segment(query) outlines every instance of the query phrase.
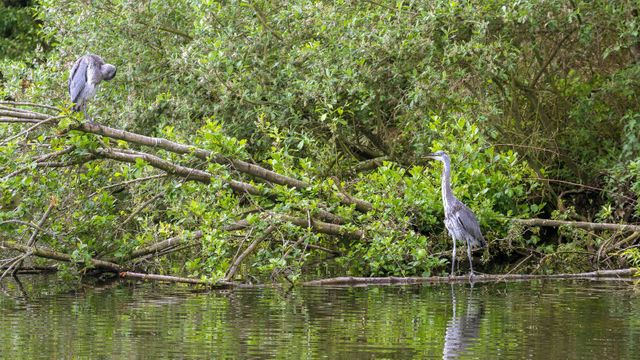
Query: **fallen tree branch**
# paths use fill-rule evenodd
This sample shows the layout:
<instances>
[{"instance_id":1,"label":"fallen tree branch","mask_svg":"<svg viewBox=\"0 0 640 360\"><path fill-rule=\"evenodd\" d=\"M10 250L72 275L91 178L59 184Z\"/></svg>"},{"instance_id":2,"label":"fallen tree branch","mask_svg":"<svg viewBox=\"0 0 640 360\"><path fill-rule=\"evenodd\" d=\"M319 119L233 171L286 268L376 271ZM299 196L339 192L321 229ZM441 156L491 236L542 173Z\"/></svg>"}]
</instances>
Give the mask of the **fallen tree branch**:
<instances>
[{"instance_id":1,"label":"fallen tree branch","mask_svg":"<svg viewBox=\"0 0 640 360\"><path fill-rule=\"evenodd\" d=\"M17 243L14 241L3 240L5 241L0 241L0 248L5 248L15 250L35 256L43 258L67 262L73 262L72 258L69 255L53 251L35 247L32 247ZM93 267L114 272L120 272L124 270L122 266L111 262L95 259L91 259L90 262Z\"/></svg>"},{"instance_id":2,"label":"fallen tree branch","mask_svg":"<svg viewBox=\"0 0 640 360\"><path fill-rule=\"evenodd\" d=\"M260 178L269 182L301 189L310 187L310 184L291 177L280 174L257 165L240 160L228 158L194 146L177 143L163 138L151 137L121 130L94 123L83 123L74 129L132 143L159 148L179 154L191 154L203 160L220 164L232 166L237 171ZM362 212L369 212L373 207L369 202L351 197L343 194L338 194L342 202L349 205L355 205L358 210Z\"/></svg>"},{"instance_id":3,"label":"fallen tree branch","mask_svg":"<svg viewBox=\"0 0 640 360\"><path fill-rule=\"evenodd\" d=\"M103 190L105 190L116 187L129 185L134 183L147 181L159 178L163 178L168 176L168 174L164 173L162 174L152 175L150 176L139 178L121 182L114 184L102 187L103 188L98 189L98 191ZM93 195L97 194L97 192L93 192L89 197L93 196Z\"/></svg>"},{"instance_id":4,"label":"fallen tree branch","mask_svg":"<svg viewBox=\"0 0 640 360\"><path fill-rule=\"evenodd\" d=\"M602 270L582 273L570 274L535 275L523 274L491 274L477 275L470 279L469 276L453 276L449 277L445 276L421 277L341 277L309 281L302 284L308 286L329 286L378 285L405 284L439 283L446 282L464 282L468 281L477 282L490 282L527 280L538 279L600 279L629 277L634 275L639 272L637 268L627 268L629 269L607 270Z\"/></svg>"},{"instance_id":5,"label":"fallen tree branch","mask_svg":"<svg viewBox=\"0 0 640 360\"><path fill-rule=\"evenodd\" d=\"M195 240L199 239L203 236L203 232L198 230L193 233L186 236L182 235L173 237L146 247L135 250L125 257L120 260L127 261L141 257L158 252L163 251L163 250L183 243L189 240Z\"/></svg>"},{"instance_id":6,"label":"fallen tree branch","mask_svg":"<svg viewBox=\"0 0 640 360\"><path fill-rule=\"evenodd\" d=\"M14 135L4 139L1 143L0 141L0 146L4 145L17 138L24 135L27 135L32 131L41 126L55 121L65 117L66 116L57 116L55 117L51 117L45 120L37 122L32 126Z\"/></svg>"},{"instance_id":7,"label":"fallen tree branch","mask_svg":"<svg viewBox=\"0 0 640 360\"><path fill-rule=\"evenodd\" d=\"M36 168L57 168L74 166L83 164L96 159L96 156L89 154L90 155L85 155L69 161L67 162L36 162ZM17 171L24 171L28 169L20 169Z\"/></svg>"},{"instance_id":8,"label":"fallen tree branch","mask_svg":"<svg viewBox=\"0 0 640 360\"><path fill-rule=\"evenodd\" d=\"M29 112L18 110L8 110L0 109L0 116L8 117L13 118L23 119L28 120L25 122L34 122L29 120L47 120L52 116L44 114L35 112ZM26 121L21 121L24 122Z\"/></svg>"},{"instance_id":9,"label":"fallen tree branch","mask_svg":"<svg viewBox=\"0 0 640 360\"><path fill-rule=\"evenodd\" d=\"M42 162L51 158L67 154L75 150L76 146L75 145L71 145L62 150L42 155L34 159L37 162Z\"/></svg>"},{"instance_id":10,"label":"fallen tree branch","mask_svg":"<svg viewBox=\"0 0 640 360\"><path fill-rule=\"evenodd\" d=\"M196 240L200 238L205 234L202 231L198 230L187 236L179 235L134 251L130 254L119 261L128 261L154 253L159 252L171 247L177 246L186 242ZM366 234L361 230L350 231L343 226L322 222L311 218L311 229L319 233L323 233L328 235L341 236L356 240L363 240ZM309 219L303 218L299 218L288 215L285 215L270 212L266 213L278 220L288 222L304 228L309 228ZM251 226L247 220L240 220L232 224L221 227L225 231L232 231L243 230ZM322 248L323 251L334 252L334 251ZM112 257L109 261L116 261Z\"/></svg>"},{"instance_id":11,"label":"fallen tree branch","mask_svg":"<svg viewBox=\"0 0 640 360\"><path fill-rule=\"evenodd\" d=\"M185 178L185 180L193 180L207 184L211 182L213 175L205 171L174 164L154 155L139 152L134 154L126 153L111 149L98 149L94 151L100 156L106 158L135 164L138 159L143 160L151 166L164 171L168 174ZM222 180L226 183L235 191L242 194L247 193L253 195L263 195L262 192L252 185L238 181L232 180Z\"/></svg>"},{"instance_id":12,"label":"fallen tree branch","mask_svg":"<svg viewBox=\"0 0 640 360\"><path fill-rule=\"evenodd\" d=\"M86 122L73 127L73 129L131 143L163 149L178 154L189 154L206 161L230 166L234 169L242 173L263 179L268 182L292 187L298 189L304 189L310 187L309 183L269 170L260 166L237 159L229 158L195 146L182 144L162 138L146 136L94 123ZM19 111L0 110L0 115L6 115L11 122L20 122L27 123L32 122L41 123L33 120L50 120L50 115L34 112L26 113ZM367 212L373 209L371 203L338 192L341 202L347 205L354 205L358 211ZM233 179L229 182L233 185Z\"/></svg>"},{"instance_id":13,"label":"fallen tree branch","mask_svg":"<svg viewBox=\"0 0 640 360\"><path fill-rule=\"evenodd\" d=\"M50 273L57 272L58 268L55 266L46 266L35 265L31 266L23 266L18 269L15 269L16 273L21 274L31 274ZM9 266L0 266L0 271L9 269Z\"/></svg>"},{"instance_id":14,"label":"fallen tree branch","mask_svg":"<svg viewBox=\"0 0 640 360\"><path fill-rule=\"evenodd\" d=\"M117 129L94 123L83 123L74 129L132 143L158 148L179 154L191 154L203 160L226 165L231 165L238 171L252 175L274 183L291 186L297 188L303 188L309 185L297 179L282 175L254 164L235 159L230 159L213 153L207 150L198 148L194 146L182 144L162 138L146 136Z\"/></svg>"},{"instance_id":15,"label":"fallen tree branch","mask_svg":"<svg viewBox=\"0 0 640 360\"><path fill-rule=\"evenodd\" d=\"M362 230L349 230L343 226L319 221L311 218L311 226L309 226L309 219L305 218L300 218L288 215L269 213L273 216L283 221L289 222L303 228L309 228L317 232L342 237L346 237L355 240L361 240L365 238L365 232Z\"/></svg>"},{"instance_id":16,"label":"fallen tree branch","mask_svg":"<svg viewBox=\"0 0 640 360\"><path fill-rule=\"evenodd\" d=\"M37 240L38 235L45 222L48 218L52 209L57 205L57 200L54 198L52 198L47 209L37 224L33 228L32 234L28 241L26 246L33 249ZM33 251L28 251L30 252L25 252L21 255L15 258L9 265L7 269L3 273L0 277L0 281L5 277L7 273L16 274L18 269L22 267L24 259L28 257Z\"/></svg>"},{"instance_id":17,"label":"fallen tree branch","mask_svg":"<svg viewBox=\"0 0 640 360\"><path fill-rule=\"evenodd\" d=\"M27 119L12 117L0 117L0 123L32 123L36 124L40 122L42 121L38 119Z\"/></svg>"},{"instance_id":18,"label":"fallen tree branch","mask_svg":"<svg viewBox=\"0 0 640 360\"><path fill-rule=\"evenodd\" d=\"M534 218L532 219L513 219L513 221L523 225L532 226L552 227L567 226L590 230L605 230L624 231L635 232L640 231L640 225L617 224L609 223L601 223L583 222L567 221L544 219Z\"/></svg>"},{"instance_id":19,"label":"fallen tree branch","mask_svg":"<svg viewBox=\"0 0 640 360\"><path fill-rule=\"evenodd\" d=\"M25 102L5 101L0 101L0 104L4 105L19 106L23 106L38 107L47 109L55 111L60 111L60 109L53 106L48 105L29 102Z\"/></svg>"},{"instance_id":20,"label":"fallen tree branch","mask_svg":"<svg viewBox=\"0 0 640 360\"><path fill-rule=\"evenodd\" d=\"M198 279L163 275L151 274L138 273L125 271L119 273L120 278L129 278L145 280L170 282L177 283L183 283L197 285L204 285L210 287L230 287L237 286L237 284L231 282L225 281L218 281L216 282Z\"/></svg>"}]
</instances>

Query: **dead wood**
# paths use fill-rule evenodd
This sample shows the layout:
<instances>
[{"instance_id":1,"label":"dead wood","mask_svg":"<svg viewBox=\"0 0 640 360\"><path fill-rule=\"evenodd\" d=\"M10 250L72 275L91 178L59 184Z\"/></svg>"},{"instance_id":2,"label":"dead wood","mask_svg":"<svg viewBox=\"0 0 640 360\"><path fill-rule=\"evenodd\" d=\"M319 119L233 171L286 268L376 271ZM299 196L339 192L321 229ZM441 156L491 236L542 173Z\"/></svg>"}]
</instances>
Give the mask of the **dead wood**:
<instances>
[{"instance_id":1,"label":"dead wood","mask_svg":"<svg viewBox=\"0 0 640 360\"><path fill-rule=\"evenodd\" d=\"M49 259L67 262L72 262L73 260L69 255L36 247L32 247L17 243L13 241L4 240L0 242L0 248L4 248L19 251L26 254ZM109 271L117 272L124 271L123 267L115 263L102 260L92 259L91 258L90 263L93 267Z\"/></svg>"},{"instance_id":2,"label":"dead wood","mask_svg":"<svg viewBox=\"0 0 640 360\"><path fill-rule=\"evenodd\" d=\"M229 268L225 276L224 280L229 281L234 277L239 267L246 257L252 253L262 241L266 240L276 228L275 226L271 225L265 231L262 235L258 237L234 260L232 265Z\"/></svg>"},{"instance_id":3,"label":"dead wood","mask_svg":"<svg viewBox=\"0 0 640 360\"><path fill-rule=\"evenodd\" d=\"M139 279L149 281L160 281L178 283L183 283L197 285L204 285L210 287L224 288L236 286L238 285L234 283L226 281L217 281L217 282L198 279L181 277L163 275L153 274L136 273L134 272L125 271L118 273L121 278Z\"/></svg>"},{"instance_id":4,"label":"dead wood","mask_svg":"<svg viewBox=\"0 0 640 360\"><path fill-rule=\"evenodd\" d=\"M203 236L203 232L198 230L193 233L186 236L184 235L176 236L154 244L146 247L135 250L125 257L120 260L127 261L138 258L155 253L157 253L169 248L185 243L187 241L197 240Z\"/></svg>"},{"instance_id":5,"label":"dead wood","mask_svg":"<svg viewBox=\"0 0 640 360\"><path fill-rule=\"evenodd\" d=\"M602 270L590 272L570 274L535 275L525 274L489 274L477 275L472 278L468 276L451 276L415 277L342 277L314 280L303 283L303 285L312 286L343 286L366 285L418 284L429 283L458 282L493 282L544 279L605 279L630 277L638 273L638 269L634 268L610 270Z\"/></svg>"},{"instance_id":6,"label":"dead wood","mask_svg":"<svg viewBox=\"0 0 640 360\"><path fill-rule=\"evenodd\" d=\"M552 227L567 226L590 230L606 230L636 232L640 231L640 225L619 224L607 223L596 223L588 222L566 221L534 218L532 219L514 219L513 221L523 225L532 226Z\"/></svg>"},{"instance_id":7,"label":"dead wood","mask_svg":"<svg viewBox=\"0 0 640 360\"><path fill-rule=\"evenodd\" d=\"M46 266L35 265L31 266L23 266L18 269L15 269L15 273L20 274L34 274L53 273L58 271L58 268L55 266ZM8 266L0 266L0 271L10 270L10 267Z\"/></svg>"},{"instance_id":8,"label":"dead wood","mask_svg":"<svg viewBox=\"0 0 640 360\"><path fill-rule=\"evenodd\" d=\"M191 154L203 160L225 165L229 165L234 169L245 174L257 177L272 183L289 186L294 188L301 189L308 188L310 184L291 177L280 174L257 165L236 159L228 158L194 146L177 143L163 138L151 137L121 130L94 123L84 123L75 128L78 130L104 136L137 144L159 148L179 154ZM341 201L346 204L355 206L359 211L364 212L372 210L372 205L366 201L339 194Z\"/></svg>"}]
</instances>

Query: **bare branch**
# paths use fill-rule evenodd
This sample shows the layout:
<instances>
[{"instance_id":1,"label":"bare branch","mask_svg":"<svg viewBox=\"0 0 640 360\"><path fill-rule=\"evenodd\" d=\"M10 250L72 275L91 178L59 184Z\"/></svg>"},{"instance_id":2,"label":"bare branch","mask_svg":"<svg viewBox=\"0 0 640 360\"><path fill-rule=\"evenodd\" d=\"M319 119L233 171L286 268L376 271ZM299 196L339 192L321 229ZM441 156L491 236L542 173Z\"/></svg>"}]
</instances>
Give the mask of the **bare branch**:
<instances>
[{"instance_id":1,"label":"bare branch","mask_svg":"<svg viewBox=\"0 0 640 360\"><path fill-rule=\"evenodd\" d=\"M136 273L127 271L125 272L120 272L119 275L122 278L131 278L144 280L161 281L171 282L178 283L184 283L196 285L204 285L212 287L232 287L238 285L230 282L222 281L212 281L197 279L180 277L163 275Z\"/></svg>"},{"instance_id":2,"label":"bare branch","mask_svg":"<svg viewBox=\"0 0 640 360\"><path fill-rule=\"evenodd\" d=\"M119 226L119 227L123 227L128 223L138 214L152 203L158 199L164 196L164 193L158 193L140 205L133 211L131 213Z\"/></svg>"},{"instance_id":3,"label":"bare branch","mask_svg":"<svg viewBox=\"0 0 640 360\"><path fill-rule=\"evenodd\" d=\"M20 251L24 253L29 253L35 256L55 260L69 262L73 261L69 255L40 248L31 247L11 241L3 240L5 241L0 241L0 248L5 248ZM101 260L91 259L90 263L93 267L106 270L118 272L124 270L121 266L117 264Z\"/></svg>"},{"instance_id":4,"label":"bare branch","mask_svg":"<svg viewBox=\"0 0 640 360\"><path fill-rule=\"evenodd\" d=\"M103 187L98 190L105 190L116 187L129 185L134 183L147 181L150 180L167 177L169 175L165 173L161 174L149 176L141 178L134 179L114 184ZM95 195L97 193L95 193L91 195Z\"/></svg>"},{"instance_id":5,"label":"bare branch","mask_svg":"<svg viewBox=\"0 0 640 360\"><path fill-rule=\"evenodd\" d=\"M273 225L271 225L265 230L264 234L253 241L235 260L229 269L224 279L226 282L233 278L239 267L246 257L252 253L260 243L270 236L273 231L277 228Z\"/></svg>"},{"instance_id":6,"label":"bare branch","mask_svg":"<svg viewBox=\"0 0 640 360\"><path fill-rule=\"evenodd\" d=\"M147 153L137 152L134 154L129 154L113 149L98 149L94 151L100 156L111 159L125 162L134 163L139 159L144 161L151 166L162 170L171 175L183 177L186 180L192 180L201 182L207 184L211 182L213 175L207 172L200 170L186 167L171 163L159 157ZM247 193L253 195L263 195L261 191L254 187L253 185L233 180L222 180L226 183L235 191L241 193Z\"/></svg>"},{"instance_id":7,"label":"bare branch","mask_svg":"<svg viewBox=\"0 0 640 360\"><path fill-rule=\"evenodd\" d=\"M341 277L309 281L302 284L309 286L342 286L365 285L396 284L411 284L434 283L459 282L465 282L470 281L469 276L435 276L431 277ZM522 274L487 274L477 275L473 277L473 282L502 281L514 281L530 279L589 279L614 278L629 277L639 272L637 268L627 268L629 269L607 270L603 270L583 273L569 274L536 275Z\"/></svg>"},{"instance_id":8,"label":"bare branch","mask_svg":"<svg viewBox=\"0 0 640 360\"><path fill-rule=\"evenodd\" d=\"M76 145L72 145L70 146L65 148L61 150L55 152L42 155L36 158L35 157L35 161L40 162L42 162L51 158L54 157L65 155L70 153L76 149Z\"/></svg>"},{"instance_id":9,"label":"bare branch","mask_svg":"<svg viewBox=\"0 0 640 360\"><path fill-rule=\"evenodd\" d=\"M59 111L61 110L53 106L28 102L24 102L4 101L0 101L0 104L6 105L19 106L27 106L44 108L55 111Z\"/></svg>"},{"instance_id":10,"label":"bare branch","mask_svg":"<svg viewBox=\"0 0 640 360\"><path fill-rule=\"evenodd\" d=\"M44 114L33 112L28 112L16 110L8 110L0 109L0 116L4 116L11 117L18 119L35 120L46 120L52 117L51 116ZM25 122L30 122L29 120Z\"/></svg>"},{"instance_id":11,"label":"bare branch","mask_svg":"<svg viewBox=\"0 0 640 360\"><path fill-rule=\"evenodd\" d=\"M23 119L12 117L0 117L0 123L38 123L42 121L38 119Z\"/></svg>"},{"instance_id":12,"label":"bare branch","mask_svg":"<svg viewBox=\"0 0 640 360\"><path fill-rule=\"evenodd\" d=\"M636 232L640 231L640 225L617 224L609 223L601 223L581 222L567 221L544 219L534 218L532 219L513 219L513 221L524 225L531 226L556 227L565 226L590 230L606 230L623 231Z\"/></svg>"},{"instance_id":13,"label":"bare branch","mask_svg":"<svg viewBox=\"0 0 640 360\"><path fill-rule=\"evenodd\" d=\"M52 198L47 209L39 221L26 245L29 246L34 246L35 244L36 238L39 232L39 230L44 224L44 223L48 218L52 209L57 206L57 200L54 198Z\"/></svg>"},{"instance_id":14,"label":"bare branch","mask_svg":"<svg viewBox=\"0 0 640 360\"><path fill-rule=\"evenodd\" d=\"M4 145L13 140L21 136L29 133L34 130L38 127L45 124L50 123L61 118L66 117L64 116L59 116L55 117L52 117L48 119L37 123L27 129L0 142L0 145Z\"/></svg>"}]
</instances>

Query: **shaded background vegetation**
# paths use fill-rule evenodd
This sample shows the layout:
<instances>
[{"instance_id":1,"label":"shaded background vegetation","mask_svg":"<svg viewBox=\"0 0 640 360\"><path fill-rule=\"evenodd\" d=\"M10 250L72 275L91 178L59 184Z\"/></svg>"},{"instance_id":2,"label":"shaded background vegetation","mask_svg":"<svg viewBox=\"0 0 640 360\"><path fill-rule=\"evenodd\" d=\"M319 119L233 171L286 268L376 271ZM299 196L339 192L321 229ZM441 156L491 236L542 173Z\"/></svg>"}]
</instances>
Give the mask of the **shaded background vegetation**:
<instances>
[{"instance_id":1,"label":"shaded background vegetation","mask_svg":"<svg viewBox=\"0 0 640 360\"><path fill-rule=\"evenodd\" d=\"M528 264L530 270L578 270L593 267L593 250L608 239L572 229L544 235L509 228L508 218L536 215L587 221L638 222L637 200L640 189L640 144L638 15L636 2L573 1L389 2L240 1L88 2L41 0L32 9L7 7L15 20L33 11L36 19L20 31L24 40L5 31L5 41L11 42L2 65L1 97L69 107L65 85L70 67L81 54L97 53L119 68L117 78L103 86L90 111L102 123L149 135L165 137L256 162L315 184L307 193L277 187L279 201L238 198L220 182L205 186L167 179L104 190L109 184L155 173L143 164L125 165L101 161L83 165L81 170L34 172L28 177L3 181L2 218L29 217L45 208L52 195L63 203L65 216L51 226L60 237L47 239L51 245L81 257L112 253L120 256L133 248L176 234L203 228L207 233L199 247L145 266L216 278L225 273L231 256L244 246L241 240L217 230L224 224L260 210L302 214L318 206L322 192L339 181L344 190L373 204L375 211L363 215L341 204L330 209L367 231L368 242L355 242L318 235L283 223L276 240L262 246L244 270L243 275L296 274L327 254L308 249L308 243L330 248L342 254L329 267L348 274L428 274L445 270L444 251L450 247L443 227L439 188L439 166L425 166L424 154L444 148L452 155L454 192L476 212L491 243L483 258L486 270L497 271L534 252L545 262ZM5 145L0 160L6 175L31 162L36 150L25 150L18 140ZM95 137L78 135L51 143L54 150L73 144L81 151L96 146ZM208 170L224 179L232 175L230 170L209 165ZM123 225L133 209L150 201L151 205ZM265 220L255 216L256 233L267 227ZM8 125L0 130L4 138L19 129ZM378 167L367 167L369 159L381 159ZM5 233L27 231L12 224ZM31 142L47 143L46 135Z\"/></svg>"}]
</instances>

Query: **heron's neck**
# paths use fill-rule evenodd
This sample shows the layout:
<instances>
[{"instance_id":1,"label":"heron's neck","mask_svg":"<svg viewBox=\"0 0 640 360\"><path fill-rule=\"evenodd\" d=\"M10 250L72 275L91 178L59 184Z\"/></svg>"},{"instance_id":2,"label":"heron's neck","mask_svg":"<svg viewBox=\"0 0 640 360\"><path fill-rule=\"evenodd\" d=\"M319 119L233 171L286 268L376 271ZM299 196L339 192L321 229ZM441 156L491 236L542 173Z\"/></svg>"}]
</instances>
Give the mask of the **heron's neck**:
<instances>
[{"instance_id":1,"label":"heron's neck","mask_svg":"<svg viewBox=\"0 0 640 360\"><path fill-rule=\"evenodd\" d=\"M444 166L441 177L441 187L443 203L446 204L450 203L453 196L450 184L450 163L446 160L442 162Z\"/></svg>"}]
</instances>

